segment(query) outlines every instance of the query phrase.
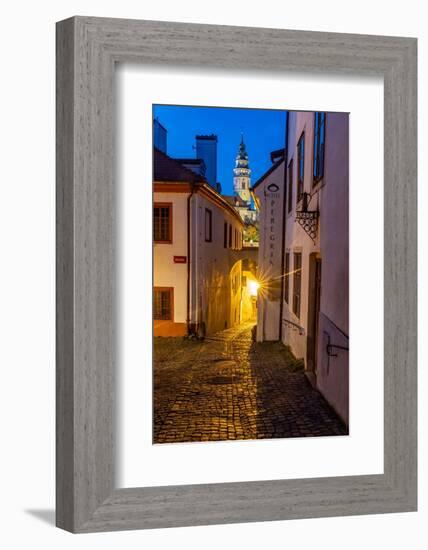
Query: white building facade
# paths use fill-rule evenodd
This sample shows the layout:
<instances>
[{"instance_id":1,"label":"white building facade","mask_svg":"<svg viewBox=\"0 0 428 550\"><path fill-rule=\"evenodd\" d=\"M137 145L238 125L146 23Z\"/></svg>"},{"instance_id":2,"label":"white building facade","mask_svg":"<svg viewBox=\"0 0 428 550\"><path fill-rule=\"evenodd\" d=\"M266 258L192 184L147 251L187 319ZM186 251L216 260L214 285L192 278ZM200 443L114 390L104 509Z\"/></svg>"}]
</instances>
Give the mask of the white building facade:
<instances>
[{"instance_id":1,"label":"white building facade","mask_svg":"<svg viewBox=\"0 0 428 550\"><path fill-rule=\"evenodd\" d=\"M284 254L284 281L282 317L282 342L290 347L295 355L304 359L306 372L312 383L319 389L345 422L349 421L349 185L349 116L345 113L289 112L287 141L288 147L286 189Z\"/></svg>"},{"instance_id":2,"label":"white building facade","mask_svg":"<svg viewBox=\"0 0 428 550\"><path fill-rule=\"evenodd\" d=\"M154 294L153 298L154 336L182 336L190 334L206 335L241 323L242 279L242 260L235 255L242 247L243 222L235 210L201 177L155 149L153 225L154 259Z\"/></svg>"},{"instance_id":3,"label":"white building facade","mask_svg":"<svg viewBox=\"0 0 428 550\"><path fill-rule=\"evenodd\" d=\"M270 232L281 235L282 244L281 261L281 303L272 314L275 320L279 309L280 317L276 331L260 312L264 308L272 308L270 301L259 292L258 340L264 340L276 335L285 345L289 346L296 357L304 360L306 374L313 385L318 388L347 425L349 421L349 193L349 115L344 113L288 112L287 153L283 167L286 171L281 185L282 211L275 216L276 224L270 227L265 222L260 225L260 249L266 250ZM267 217L265 191L255 190L261 204L261 218ZM259 257L259 262L265 262L262 252Z\"/></svg>"},{"instance_id":4,"label":"white building facade","mask_svg":"<svg viewBox=\"0 0 428 550\"><path fill-rule=\"evenodd\" d=\"M257 331L256 335L257 341L278 341L280 337L281 293L282 267L282 252L284 243L283 224L284 176L285 157L283 156L257 181L252 190L256 205L259 211L260 233L258 255L258 277L260 284L258 294Z\"/></svg>"}]
</instances>

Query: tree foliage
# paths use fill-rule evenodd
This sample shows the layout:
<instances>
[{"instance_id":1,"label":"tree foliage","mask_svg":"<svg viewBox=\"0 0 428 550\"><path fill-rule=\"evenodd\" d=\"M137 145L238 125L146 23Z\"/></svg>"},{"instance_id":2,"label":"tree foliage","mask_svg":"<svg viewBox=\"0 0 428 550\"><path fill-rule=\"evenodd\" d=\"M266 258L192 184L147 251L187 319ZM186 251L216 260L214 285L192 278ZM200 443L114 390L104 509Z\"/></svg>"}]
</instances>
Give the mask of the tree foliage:
<instances>
[{"instance_id":1,"label":"tree foliage","mask_svg":"<svg viewBox=\"0 0 428 550\"><path fill-rule=\"evenodd\" d=\"M259 222L257 221L245 221L244 226L244 241L248 242L252 241L253 242L259 242Z\"/></svg>"}]
</instances>

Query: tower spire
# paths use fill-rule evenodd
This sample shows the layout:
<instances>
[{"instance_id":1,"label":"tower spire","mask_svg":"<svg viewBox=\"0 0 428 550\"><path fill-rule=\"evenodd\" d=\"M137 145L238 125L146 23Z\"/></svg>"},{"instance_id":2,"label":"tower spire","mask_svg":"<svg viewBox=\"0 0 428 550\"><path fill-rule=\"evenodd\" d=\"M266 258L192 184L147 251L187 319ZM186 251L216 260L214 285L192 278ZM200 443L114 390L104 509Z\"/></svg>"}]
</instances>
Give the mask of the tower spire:
<instances>
[{"instance_id":1,"label":"tower spire","mask_svg":"<svg viewBox=\"0 0 428 550\"><path fill-rule=\"evenodd\" d=\"M245 203L249 205L251 201L250 188L250 184L251 170L249 166L248 153L247 153L243 135L241 131L241 138L235 163L235 167L233 170L234 177L233 181L235 194L241 198Z\"/></svg>"}]
</instances>

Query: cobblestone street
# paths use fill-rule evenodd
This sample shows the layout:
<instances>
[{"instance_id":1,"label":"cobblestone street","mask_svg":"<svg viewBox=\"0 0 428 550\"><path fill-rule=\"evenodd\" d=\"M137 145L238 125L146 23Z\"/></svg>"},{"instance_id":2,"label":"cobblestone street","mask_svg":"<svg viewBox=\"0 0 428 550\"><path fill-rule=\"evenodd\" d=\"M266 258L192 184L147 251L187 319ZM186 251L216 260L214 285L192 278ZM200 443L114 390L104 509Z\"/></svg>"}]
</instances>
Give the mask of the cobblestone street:
<instances>
[{"instance_id":1,"label":"cobblestone street","mask_svg":"<svg viewBox=\"0 0 428 550\"><path fill-rule=\"evenodd\" d=\"M318 436L344 435L348 430L319 393L311 387L300 365L286 348L280 343L254 343L251 337L252 324L247 323L218 333L201 342L179 338L155 338L154 353L154 442L159 443Z\"/></svg>"}]
</instances>

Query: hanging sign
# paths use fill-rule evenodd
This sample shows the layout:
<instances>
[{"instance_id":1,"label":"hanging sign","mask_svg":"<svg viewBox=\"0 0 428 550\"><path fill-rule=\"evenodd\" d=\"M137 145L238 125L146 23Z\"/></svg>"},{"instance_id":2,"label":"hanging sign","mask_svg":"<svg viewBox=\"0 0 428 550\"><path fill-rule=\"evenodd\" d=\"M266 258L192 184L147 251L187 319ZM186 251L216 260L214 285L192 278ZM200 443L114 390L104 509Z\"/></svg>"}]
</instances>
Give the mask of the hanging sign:
<instances>
[{"instance_id":1,"label":"hanging sign","mask_svg":"<svg viewBox=\"0 0 428 550\"><path fill-rule=\"evenodd\" d=\"M187 256L174 256L173 259L174 263L184 264L187 263Z\"/></svg>"}]
</instances>

